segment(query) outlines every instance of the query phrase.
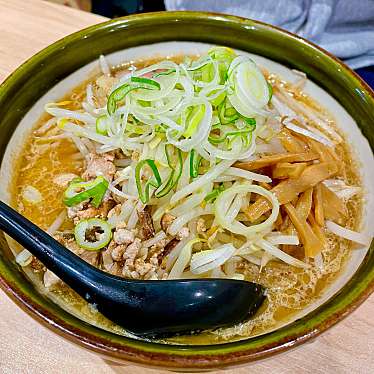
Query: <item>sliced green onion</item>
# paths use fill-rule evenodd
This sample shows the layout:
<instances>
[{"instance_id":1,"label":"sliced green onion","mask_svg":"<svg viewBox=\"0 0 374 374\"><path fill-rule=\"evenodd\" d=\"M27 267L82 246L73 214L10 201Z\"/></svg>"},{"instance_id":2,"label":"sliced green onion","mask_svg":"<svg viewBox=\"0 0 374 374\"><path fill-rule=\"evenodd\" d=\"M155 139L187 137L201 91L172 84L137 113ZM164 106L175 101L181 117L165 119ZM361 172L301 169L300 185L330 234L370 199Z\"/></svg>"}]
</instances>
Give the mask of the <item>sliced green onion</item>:
<instances>
[{"instance_id":1,"label":"sliced green onion","mask_svg":"<svg viewBox=\"0 0 374 374\"><path fill-rule=\"evenodd\" d=\"M231 64L229 70L229 83L233 88L232 92L228 94L229 99L231 103L240 114L245 116L250 117L255 113L261 113L263 107L269 102L269 90L268 83L258 66L249 58L245 56L239 56L234 59Z\"/></svg>"},{"instance_id":2,"label":"sliced green onion","mask_svg":"<svg viewBox=\"0 0 374 374\"><path fill-rule=\"evenodd\" d=\"M137 103L140 104L141 107L151 107L151 102L142 100L138 100Z\"/></svg>"},{"instance_id":3,"label":"sliced green onion","mask_svg":"<svg viewBox=\"0 0 374 374\"><path fill-rule=\"evenodd\" d=\"M250 129L241 129L243 130L239 130L228 132L219 137L215 137L210 135L208 138L210 142L214 144L218 144L223 142L227 140L227 138L233 136L246 135L253 131Z\"/></svg>"},{"instance_id":4,"label":"sliced green onion","mask_svg":"<svg viewBox=\"0 0 374 374\"><path fill-rule=\"evenodd\" d=\"M70 207L78 204L89 199L92 199L91 202L96 208L100 205L105 194L108 188L109 182L102 176L98 176L95 180L88 182L84 182L80 179L76 178L71 181L67 189L65 190L63 200L64 204Z\"/></svg>"},{"instance_id":5,"label":"sliced green onion","mask_svg":"<svg viewBox=\"0 0 374 374\"><path fill-rule=\"evenodd\" d=\"M242 116L241 118L245 121L246 124L250 126L255 128L256 126L256 122L255 118L251 118Z\"/></svg>"},{"instance_id":6,"label":"sliced green onion","mask_svg":"<svg viewBox=\"0 0 374 374\"><path fill-rule=\"evenodd\" d=\"M208 53L212 59L218 61L218 66L220 78L220 82L223 83L227 81L228 77L228 69L232 61L236 56L236 54L232 49L225 47L212 47L208 52Z\"/></svg>"},{"instance_id":7,"label":"sliced green onion","mask_svg":"<svg viewBox=\"0 0 374 374\"><path fill-rule=\"evenodd\" d=\"M218 188L213 189L213 191L206 195L205 199L204 197L205 202L212 202L217 198L219 194L225 190L224 186L222 184L217 187Z\"/></svg>"},{"instance_id":8,"label":"sliced green onion","mask_svg":"<svg viewBox=\"0 0 374 374\"><path fill-rule=\"evenodd\" d=\"M272 98L273 94L273 89L272 85L268 82L267 83L269 91L269 101L267 102L270 102Z\"/></svg>"},{"instance_id":9,"label":"sliced green onion","mask_svg":"<svg viewBox=\"0 0 374 374\"><path fill-rule=\"evenodd\" d=\"M156 90L154 89L160 90L160 84L156 81L148 78L138 77L131 77L131 83L126 83L115 89L109 96L107 104L107 110L110 116L115 112L117 106L117 102L123 100L127 94L133 90L140 89Z\"/></svg>"},{"instance_id":10,"label":"sliced green onion","mask_svg":"<svg viewBox=\"0 0 374 374\"><path fill-rule=\"evenodd\" d=\"M204 82L211 82L214 78L214 73L215 75L213 64L207 64L201 68L201 81Z\"/></svg>"},{"instance_id":11,"label":"sliced green onion","mask_svg":"<svg viewBox=\"0 0 374 374\"><path fill-rule=\"evenodd\" d=\"M158 89L160 89L160 84L156 81L152 79L142 77L138 77L135 76L131 77L131 82L145 84L143 85L148 85L156 87Z\"/></svg>"},{"instance_id":12,"label":"sliced green onion","mask_svg":"<svg viewBox=\"0 0 374 374\"><path fill-rule=\"evenodd\" d=\"M237 115L237 111L232 107L227 109L226 108L224 115L225 113L225 116L231 117Z\"/></svg>"},{"instance_id":13,"label":"sliced green onion","mask_svg":"<svg viewBox=\"0 0 374 374\"><path fill-rule=\"evenodd\" d=\"M138 87L130 85L131 84L124 84L113 91L108 98L107 106L107 110L110 116L111 115L115 112L117 106L117 102L118 102L124 99L127 94L131 91L137 89Z\"/></svg>"},{"instance_id":14,"label":"sliced green onion","mask_svg":"<svg viewBox=\"0 0 374 374\"><path fill-rule=\"evenodd\" d=\"M236 57L236 53L232 49L227 47L217 46L218 47L213 47L208 51L208 55L213 59L224 61L226 61L229 63Z\"/></svg>"},{"instance_id":15,"label":"sliced green onion","mask_svg":"<svg viewBox=\"0 0 374 374\"><path fill-rule=\"evenodd\" d=\"M160 125L156 125L155 128L155 132L158 133L162 133L162 134L166 133L166 131L167 127L165 125L161 124Z\"/></svg>"},{"instance_id":16,"label":"sliced green onion","mask_svg":"<svg viewBox=\"0 0 374 374\"><path fill-rule=\"evenodd\" d=\"M169 69L167 70L162 72L156 73L153 75L153 79L154 78L165 75L169 75L176 72L176 70L174 69Z\"/></svg>"},{"instance_id":17,"label":"sliced green onion","mask_svg":"<svg viewBox=\"0 0 374 374\"><path fill-rule=\"evenodd\" d=\"M159 135L157 136L149 142L149 148L152 150L156 148L161 141L162 141L163 137L162 135Z\"/></svg>"},{"instance_id":18,"label":"sliced green onion","mask_svg":"<svg viewBox=\"0 0 374 374\"><path fill-rule=\"evenodd\" d=\"M242 138L244 141L244 146L247 147L248 147L250 143L251 144L252 141L253 131L249 131L247 134L243 135L242 134Z\"/></svg>"},{"instance_id":19,"label":"sliced green onion","mask_svg":"<svg viewBox=\"0 0 374 374\"><path fill-rule=\"evenodd\" d=\"M155 196L158 198L165 196L173 189L178 182L181 176L183 167L183 162L182 153L180 149L176 149L177 151L177 162L175 163L171 160L171 155L168 149L174 147L170 144L165 144L165 152L167 160L168 165L171 170L168 178L166 182L163 186L160 186L161 189L156 191Z\"/></svg>"},{"instance_id":20,"label":"sliced green onion","mask_svg":"<svg viewBox=\"0 0 374 374\"><path fill-rule=\"evenodd\" d=\"M200 166L202 161L202 157L197 157L196 153L194 149L192 149L190 153L190 176L191 178L195 178L198 176L199 172L199 168Z\"/></svg>"},{"instance_id":21,"label":"sliced green onion","mask_svg":"<svg viewBox=\"0 0 374 374\"><path fill-rule=\"evenodd\" d=\"M207 65L212 63L212 60L208 55L208 59L206 56L204 59L193 62L192 62L191 66L186 69L189 71L195 71L199 70Z\"/></svg>"},{"instance_id":22,"label":"sliced green onion","mask_svg":"<svg viewBox=\"0 0 374 374\"><path fill-rule=\"evenodd\" d=\"M198 106L193 108L191 112L188 117L187 122L188 123L187 128L183 134L184 137L187 138L191 137L196 131L198 127L199 124L203 118L205 114L205 107L204 105L200 105Z\"/></svg>"},{"instance_id":23,"label":"sliced green onion","mask_svg":"<svg viewBox=\"0 0 374 374\"><path fill-rule=\"evenodd\" d=\"M135 176L138 193L140 199L145 205L149 200L150 188L151 186L157 189L161 186L162 182L160 175L154 160L148 159L140 161L137 165L135 169ZM153 173L154 179L150 179L145 183L144 190L143 188L141 178L141 171L143 167L148 165Z\"/></svg>"},{"instance_id":24,"label":"sliced green onion","mask_svg":"<svg viewBox=\"0 0 374 374\"><path fill-rule=\"evenodd\" d=\"M240 116L238 112L232 107L226 107L228 103L228 101L226 98L218 107L218 114L221 124L227 124L234 123L238 118L239 120Z\"/></svg>"},{"instance_id":25,"label":"sliced green onion","mask_svg":"<svg viewBox=\"0 0 374 374\"><path fill-rule=\"evenodd\" d=\"M134 134L142 135L149 131L146 130L144 125L135 125L131 123L128 122L126 125L126 130L131 133L136 133Z\"/></svg>"},{"instance_id":26,"label":"sliced green onion","mask_svg":"<svg viewBox=\"0 0 374 374\"><path fill-rule=\"evenodd\" d=\"M166 131L167 127L165 125L161 124L160 125L156 125L155 128L155 132L158 133L162 133L162 134L166 133Z\"/></svg>"},{"instance_id":27,"label":"sliced green onion","mask_svg":"<svg viewBox=\"0 0 374 374\"><path fill-rule=\"evenodd\" d=\"M111 226L105 221L101 219L95 218L91 218L91 219L80 221L75 227L74 233L77 244L81 247L87 250L92 251L97 251L103 248L111 241L112 235ZM91 235L97 239L95 241L91 241L87 239L87 234L91 231Z\"/></svg>"},{"instance_id":28,"label":"sliced green onion","mask_svg":"<svg viewBox=\"0 0 374 374\"><path fill-rule=\"evenodd\" d=\"M107 131L108 131L107 127L108 127L107 121L107 117L106 115L102 115L96 119L96 132L99 134L103 135L107 135Z\"/></svg>"},{"instance_id":29,"label":"sliced green onion","mask_svg":"<svg viewBox=\"0 0 374 374\"><path fill-rule=\"evenodd\" d=\"M207 98L211 103L214 107L217 107L225 100L226 96L226 92L222 92L221 94L213 99L210 99L210 98L208 95ZM212 95L214 94L214 90L211 94Z\"/></svg>"}]
</instances>

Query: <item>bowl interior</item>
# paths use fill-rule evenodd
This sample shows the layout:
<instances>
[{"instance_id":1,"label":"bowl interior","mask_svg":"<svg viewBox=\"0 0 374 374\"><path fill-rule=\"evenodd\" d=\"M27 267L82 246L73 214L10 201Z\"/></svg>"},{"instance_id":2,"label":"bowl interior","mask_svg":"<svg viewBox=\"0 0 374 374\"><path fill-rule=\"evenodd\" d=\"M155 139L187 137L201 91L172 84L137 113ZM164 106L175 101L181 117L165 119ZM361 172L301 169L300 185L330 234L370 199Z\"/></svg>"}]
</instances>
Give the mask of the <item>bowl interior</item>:
<instances>
[{"instance_id":1,"label":"bowl interior","mask_svg":"<svg viewBox=\"0 0 374 374\"><path fill-rule=\"evenodd\" d=\"M0 102L0 123L3 135L0 140L0 153L2 157L1 177L8 182L12 172L12 163L30 129L42 113L44 104L58 99L86 77L97 65L97 56L105 53L112 64L156 55L198 54L209 49L209 43L233 47L250 54L256 62L290 81L296 79L289 68L294 68L307 72L309 79L305 90L334 115L340 128L346 133L362 166L362 174L367 197L364 221L365 230L370 231L370 224L374 218L374 162L370 144L374 145L374 137L370 127L374 120L373 99L367 87L345 67L332 58L300 39L265 25L233 17L192 13L168 13L164 14L135 16L93 27L68 37L43 51L21 67L2 87ZM0 284L22 306L32 311L34 316L60 333L79 343L117 358L143 362L147 356L146 352L159 353L152 365L177 366L189 362L193 366L198 365L197 354L212 358L207 367L263 357L275 350L285 348L289 342L300 342L320 332L343 316L371 291L373 275L372 265L373 259L372 248L359 248L353 252L348 264L338 278L325 292L322 298L298 315L295 322L274 332L240 342L214 346L193 347L165 346L121 337L84 323L52 302L41 293L37 291L14 262L14 258L2 235L1 237L0 268ZM2 183L2 197L9 198L7 183ZM171 364L165 356L177 355L178 359ZM360 127L369 142L363 137ZM220 357L216 363L213 358Z\"/></svg>"}]
</instances>

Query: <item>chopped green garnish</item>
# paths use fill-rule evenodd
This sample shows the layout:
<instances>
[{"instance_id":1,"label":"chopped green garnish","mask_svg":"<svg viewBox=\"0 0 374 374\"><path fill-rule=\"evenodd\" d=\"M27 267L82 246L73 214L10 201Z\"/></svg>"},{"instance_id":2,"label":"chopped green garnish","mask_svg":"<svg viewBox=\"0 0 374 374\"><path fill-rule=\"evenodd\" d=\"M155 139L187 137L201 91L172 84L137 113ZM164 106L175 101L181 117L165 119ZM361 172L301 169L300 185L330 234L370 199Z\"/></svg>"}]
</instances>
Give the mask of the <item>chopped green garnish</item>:
<instances>
[{"instance_id":1,"label":"chopped green garnish","mask_svg":"<svg viewBox=\"0 0 374 374\"><path fill-rule=\"evenodd\" d=\"M200 105L198 106L193 108L193 109L188 116L187 121L188 124L186 129L183 135L186 139L190 137L195 133L197 129L199 124L203 118L205 113L205 107L204 105Z\"/></svg>"},{"instance_id":2,"label":"chopped green garnish","mask_svg":"<svg viewBox=\"0 0 374 374\"><path fill-rule=\"evenodd\" d=\"M219 185L217 188L213 189L213 191L206 195L205 199L204 197L205 202L212 202L217 198L219 194L225 190L225 189L223 185Z\"/></svg>"},{"instance_id":3,"label":"chopped green garnish","mask_svg":"<svg viewBox=\"0 0 374 374\"><path fill-rule=\"evenodd\" d=\"M136 165L135 172L135 176L138 193L140 199L145 205L149 201L150 187L158 188L161 186L162 182L160 175L154 160L146 159L141 161ZM149 178L145 184L143 189L141 177L141 172L144 166L149 166L152 172L154 178Z\"/></svg>"},{"instance_id":4,"label":"chopped green garnish","mask_svg":"<svg viewBox=\"0 0 374 374\"><path fill-rule=\"evenodd\" d=\"M110 95L108 99L107 106L107 110L110 116L115 112L117 107L117 103L123 100L128 93L134 90L139 89L156 90L160 90L160 84L156 81L148 78L138 77L131 77L130 82L120 86L113 91Z\"/></svg>"},{"instance_id":5,"label":"chopped green garnish","mask_svg":"<svg viewBox=\"0 0 374 374\"><path fill-rule=\"evenodd\" d=\"M152 79L141 77L137 77L133 76L132 78L131 76L131 82L136 83L140 83L146 85L154 86L155 88L160 89L160 84L156 81Z\"/></svg>"},{"instance_id":6,"label":"chopped green garnish","mask_svg":"<svg viewBox=\"0 0 374 374\"><path fill-rule=\"evenodd\" d=\"M63 199L64 204L70 207L78 204L84 201L91 199L91 203L96 207L100 205L110 183L102 176L98 176L95 180L87 182L82 181L82 180L77 178L73 180L65 191Z\"/></svg>"},{"instance_id":7,"label":"chopped green garnish","mask_svg":"<svg viewBox=\"0 0 374 374\"><path fill-rule=\"evenodd\" d=\"M273 89L272 85L268 82L267 83L269 91L269 102L271 101L273 94Z\"/></svg>"},{"instance_id":8,"label":"chopped green garnish","mask_svg":"<svg viewBox=\"0 0 374 374\"><path fill-rule=\"evenodd\" d=\"M96 119L96 132L99 134L103 135L107 135L108 129L108 123L107 121L108 119L106 115L102 115Z\"/></svg>"},{"instance_id":9,"label":"chopped green garnish","mask_svg":"<svg viewBox=\"0 0 374 374\"><path fill-rule=\"evenodd\" d=\"M199 168L201 164L202 160L202 157L197 155L194 149L192 149L190 153L190 176L191 178L195 178L198 176L199 172Z\"/></svg>"},{"instance_id":10,"label":"chopped green garnish","mask_svg":"<svg viewBox=\"0 0 374 374\"><path fill-rule=\"evenodd\" d=\"M168 178L164 184L156 191L155 196L158 198L165 196L175 187L180 178L182 173L183 165L182 152L178 149L176 149L177 155L176 154L177 160L173 161L170 153L170 149L174 147L170 144L165 144L165 152L167 160L168 165L171 170Z\"/></svg>"},{"instance_id":11,"label":"chopped green garnish","mask_svg":"<svg viewBox=\"0 0 374 374\"><path fill-rule=\"evenodd\" d=\"M153 75L153 78L159 77L160 76L169 75L176 72L176 70L174 69L169 69L167 70L162 72L156 73Z\"/></svg>"},{"instance_id":12,"label":"chopped green garnish","mask_svg":"<svg viewBox=\"0 0 374 374\"><path fill-rule=\"evenodd\" d=\"M90 218L92 219L83 220L78 223L75 227L74 232L75 239L78 245L82 248L91 251L98 251L106 246L110 242L112 235L111 226L105 221L101 219L95 218ZM96 238L92 241L87 238L88 236Z\"/></svg>"}]
</instances>

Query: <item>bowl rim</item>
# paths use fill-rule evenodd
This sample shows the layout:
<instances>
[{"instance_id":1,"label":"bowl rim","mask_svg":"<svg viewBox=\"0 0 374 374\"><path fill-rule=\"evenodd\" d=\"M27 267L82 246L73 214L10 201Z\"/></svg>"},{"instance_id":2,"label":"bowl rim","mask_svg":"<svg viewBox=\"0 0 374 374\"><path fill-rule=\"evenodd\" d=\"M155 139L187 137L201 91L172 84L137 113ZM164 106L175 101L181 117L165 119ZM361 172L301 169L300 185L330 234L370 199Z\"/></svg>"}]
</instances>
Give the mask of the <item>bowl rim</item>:
<instances>
[{"instance_id":1,"label":"bowl rim","mask_svg":"<svg viewBox=\"0 0 374 374\"><path fill-rule=\"evenodd\" d=\"M372 244L365 258L355 273L339 292L322 305L301 319L281 328L263 335L234 342L207 346L166 345L136 340L109 333L104 333L102 329L92 326L74 317L78 322L78 328L58 315L51 313L42 305L32 300L29 296L8 273L0 273L0 287L15 303L39 322L58 334L83 347L94 351L115 360L156 367L187 369L211 369L224 366L241 364L262 359L289 349L317 336L334 325L356 309L374 290L374 269L371 265L373 248ZM43 59L48 53L90 33L103 31L106 27L124 24L140 24L145 20L149 21L162 19L166 20L189 19L228 22L243 25L251 24L265 31L276 32L288 37L293 43L302 44L327 57L332 65L339 66L343 73L353 79L366 95L370 104L374 109L374 92L360 77L337 58L321 48L301 37L272 25L236 16L207 12L178 11L174 12L155 12L122 17L97 24L71 34L46 47L19 66L0 86L0 94L6 92L24 73L33 62ZM301 323L306 325L300 331L290 328ZM264 340L264 344L257 344L260 340ZM284 330L291 330L287 334ZM355 284L354 288L349 286Z\"/></svg>"}]
</instances>

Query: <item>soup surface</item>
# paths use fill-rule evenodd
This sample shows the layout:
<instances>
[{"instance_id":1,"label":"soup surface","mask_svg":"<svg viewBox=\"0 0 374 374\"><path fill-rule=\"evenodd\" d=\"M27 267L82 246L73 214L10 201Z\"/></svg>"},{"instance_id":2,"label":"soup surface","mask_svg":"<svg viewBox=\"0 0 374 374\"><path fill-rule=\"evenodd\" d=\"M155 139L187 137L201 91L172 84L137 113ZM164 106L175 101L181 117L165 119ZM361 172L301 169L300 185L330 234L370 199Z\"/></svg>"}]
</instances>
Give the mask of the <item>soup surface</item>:
<instances>
[{"instance_id":1,"label":"soup surface","mask_svg":"<svg viewBox=\"0 0 374 374\"><path fill-rule=\"evenodd\" d=\"M359 230L362 212L362 188L357 165L346 141L332 115L302 90L307 78L297 71L300 79L292 85L227 49L218 47L210 51L208 57L177 56L166 59L152 59L110 68L101 59L102 73L96 74L78 86L58 103L51 103L33 129L18 160L12 184L12 203L19 211L89 263L118 276L141 279L166 279L212 277L226 277L254 282L266 287L266 300L251 319L233 327L187 336L176 336L163 342L198 344L227 342L263 333L283 324L315 300L340 271L355 244L344 238L346 229ZM121 334L128 334L104 318L24 250L16 257L20 264L37 276L55 300L90 322ZM208 173L219 168L223 169L210 179ZM188 187L199 180L203 181L197 188Z\"/></svg>"}]
</instances>

